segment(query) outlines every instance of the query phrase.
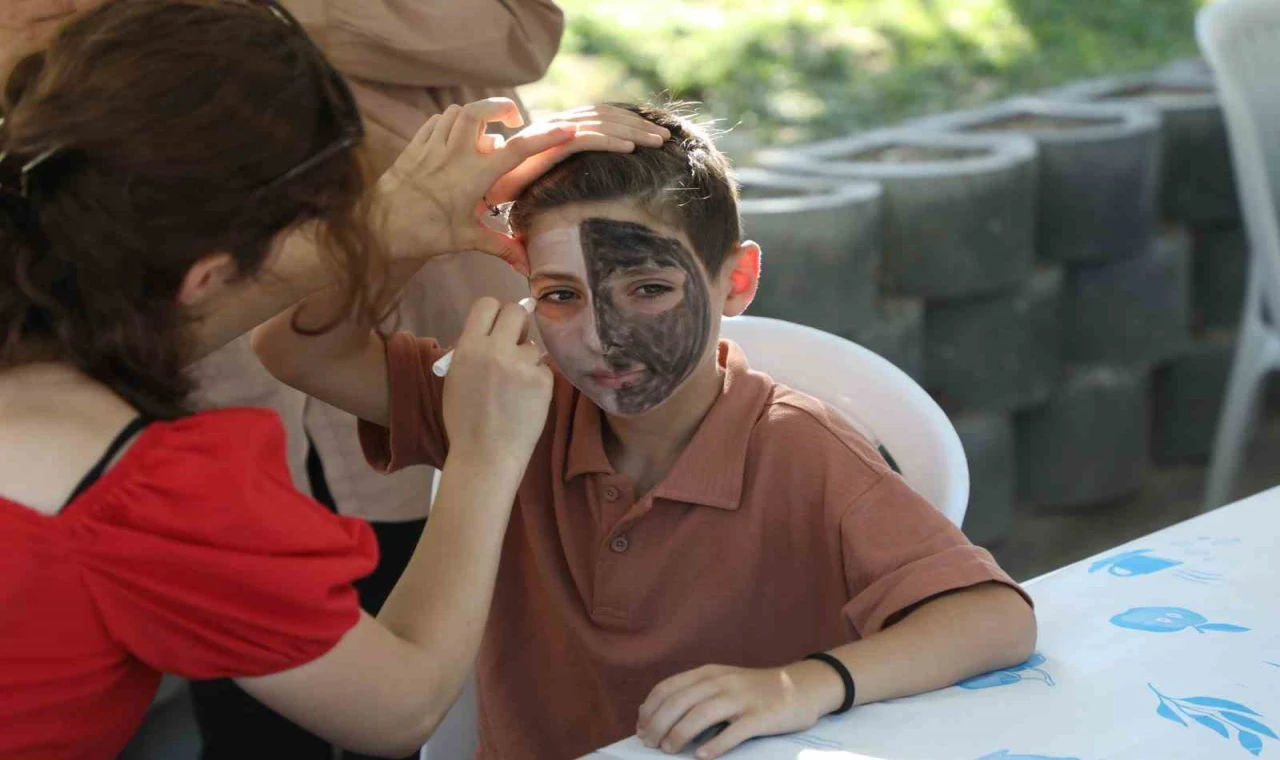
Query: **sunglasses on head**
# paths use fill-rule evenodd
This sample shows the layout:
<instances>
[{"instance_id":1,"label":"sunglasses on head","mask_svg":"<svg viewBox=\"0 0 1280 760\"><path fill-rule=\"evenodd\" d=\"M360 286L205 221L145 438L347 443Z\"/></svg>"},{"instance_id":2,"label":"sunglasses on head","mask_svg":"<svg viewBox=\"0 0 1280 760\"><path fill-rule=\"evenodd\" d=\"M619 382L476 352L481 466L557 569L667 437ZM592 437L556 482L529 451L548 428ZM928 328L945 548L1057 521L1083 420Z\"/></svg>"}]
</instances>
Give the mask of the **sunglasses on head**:
<instances>
[{"instance_id":1,"label":"sunglasses on head","mask_svg":"<svg viewBox=\"0 0 1280 760\"><path fill-rule=\"evenodd\" d=\"M249 4L264 8L283 24L291 29L311 47L325 70L326 78L325 85L334 108L334 114L341 134L331 143L280 176L257 189L260 194L279 187L329 160L335 156L360 144L364 137L364 127L356 101L350 87L342 76L332 65L319 47L306 32L301 23L283 6L275 0L249 0Z\"/></svg>"}]
</instances>

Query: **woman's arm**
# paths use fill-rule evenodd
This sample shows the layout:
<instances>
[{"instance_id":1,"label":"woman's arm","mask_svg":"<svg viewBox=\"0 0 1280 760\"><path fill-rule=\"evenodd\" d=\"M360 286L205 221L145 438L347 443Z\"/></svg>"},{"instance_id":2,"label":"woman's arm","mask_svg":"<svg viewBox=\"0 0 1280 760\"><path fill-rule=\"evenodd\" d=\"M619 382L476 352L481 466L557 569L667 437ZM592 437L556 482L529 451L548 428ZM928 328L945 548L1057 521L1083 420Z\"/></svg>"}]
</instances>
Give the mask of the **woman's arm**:
<instances>
[{"instance_id":1,"label":"woman's arm","mask_svg":"<svg viewBox=\"0 0 1280 760\"><path fill-rule=\"evenodd\" d=\"M478 303L467 320L444 391L444 414L452 442L431 518L412 559L376 620L364 616L333 650L310 663L280 674L239 680L247 691L299 725L339 744L358 751L402 755L421 747L448 710L472 667L490 605L507 519L527 462L543 430L551 395L552 377L538 349L521 338L528 316L522 308L486 299Z\"/></svg>"},{"instance_id":2,"label":"woman's arm","mask_svg":"<svg viewBox=\"0 0 1280 760\"><path fill-rule=\"evenodd\" d=\"M965 678L1025 661L1034 651L1037 624L1031 607L1014 589L999 583L987 583L935 598L918 607L898 623L864 639L830 651L854 676L858 705L946 688ZM779 668L761 669L708 666L674 676L655 687L639 711L638 736L648 745L675 754L706 729L726 721L730 725L696 751L700 760L718 757L749 738L804 730L840 707L845 695L843 683L833 668L822 662L807 660Z\"/></svg>"}]
</instances>

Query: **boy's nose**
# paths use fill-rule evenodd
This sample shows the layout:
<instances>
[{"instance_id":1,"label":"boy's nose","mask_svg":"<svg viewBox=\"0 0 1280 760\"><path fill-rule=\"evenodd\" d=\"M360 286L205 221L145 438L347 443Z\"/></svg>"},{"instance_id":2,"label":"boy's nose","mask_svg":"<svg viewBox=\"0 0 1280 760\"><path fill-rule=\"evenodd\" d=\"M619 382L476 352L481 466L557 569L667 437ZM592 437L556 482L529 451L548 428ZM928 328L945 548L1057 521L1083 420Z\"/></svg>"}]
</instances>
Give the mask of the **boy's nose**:
<instances>
[{"instance_id":1,"label":"boy's nose","mask_svg":"<svg viewBox=\"0 0 1280 760\"><path fill-rule=\"evenodd\" d=\"M588 311L587 318L584 323L583 328L583 342L588 349L595 354L603 354L603 343L600 336L599 321L596 317L594 309Z\"/></svg>"}]
</instances>

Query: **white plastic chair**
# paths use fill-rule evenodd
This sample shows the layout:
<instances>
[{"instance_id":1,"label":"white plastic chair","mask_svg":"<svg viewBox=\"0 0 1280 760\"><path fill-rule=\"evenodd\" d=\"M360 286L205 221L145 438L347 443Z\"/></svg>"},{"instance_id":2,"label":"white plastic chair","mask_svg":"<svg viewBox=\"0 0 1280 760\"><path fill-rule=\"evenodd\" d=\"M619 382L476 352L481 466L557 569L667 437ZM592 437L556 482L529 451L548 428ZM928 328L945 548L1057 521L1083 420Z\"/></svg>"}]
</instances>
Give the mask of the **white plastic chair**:
<instances>
[{"instance_id":1,"label":"white plastic chair","mask_svg":"<svg viewBox=\"0 0 1280 760\"><path fill-rule=\"evenodd\" d=\"M744 316L723 320L721 335L742 347L751 367L794 389L812 395L838 411L874 443L882 444L898 465L907 483L959 527L963 523L969 495L969 474L964 450L952 424L934 400L903 371L868 349L834 335L810 327L771 318Z\"/></svg>"},{"instance_id":2,"label":"white plastic chair","mask_svg":"<svg viewBox=\"0 0 1280 760\"><path fill-rule=\"evenodd\" d=\"M1205 510L1229 502L1258 408L1260 393L1266 374L1280 367L1280 332L1273 321L1280 317L1280 214L1275 193L1280 180L1280 92L1275 81L1280 68L1280 0L1222 0L1202 9L1197 18L1197 39L1215 74L1231 143L1234 166L1251 249L1247 296L1226 396L1215 439L1205 492Z\"/></svg>"}]
</instances>

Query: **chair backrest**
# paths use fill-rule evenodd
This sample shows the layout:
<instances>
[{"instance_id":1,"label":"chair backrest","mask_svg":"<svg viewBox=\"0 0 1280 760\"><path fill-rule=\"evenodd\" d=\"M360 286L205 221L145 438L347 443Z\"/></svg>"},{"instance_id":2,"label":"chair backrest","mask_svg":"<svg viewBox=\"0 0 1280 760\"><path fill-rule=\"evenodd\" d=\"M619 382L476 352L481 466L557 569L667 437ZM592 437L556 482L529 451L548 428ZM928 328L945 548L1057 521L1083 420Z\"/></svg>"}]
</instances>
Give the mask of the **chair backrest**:
<instances>
[{"instance_id":1,"label":"chair backrest","mask_svg":"<svg viewBox=\"0 0 1280 760\"><path fill-rule=\"evenodd\" d=\"M1220 0L1199 11L1196 28L1199 45L1214 72L1230 138L1237 183L1244 212L1252 254L1252 278L1263 283L1262 294L1270 314L1280 314L1280 208L1277 204L1277 187L1280 183L1280 87L1276 86L1280 70L1280 0Z\"/></svg>"},{"instance_id":2,"label":"chair backrest","mask_svg":"<svg viewBox=\"0 0 1280 760\"><path fill-rule=\"evenodd\" d=\"M855 427L888 450L908 484L958 526L963 522L969 495L969 476L967 462L960 439L943 411L925 391L900 369L866 348L824 331L776 319L746 316L723 320L721 336L737 343L743 349L752 368L770 375L776 381L817 398L845 416Z\"/></svg>"}]
</instances>

